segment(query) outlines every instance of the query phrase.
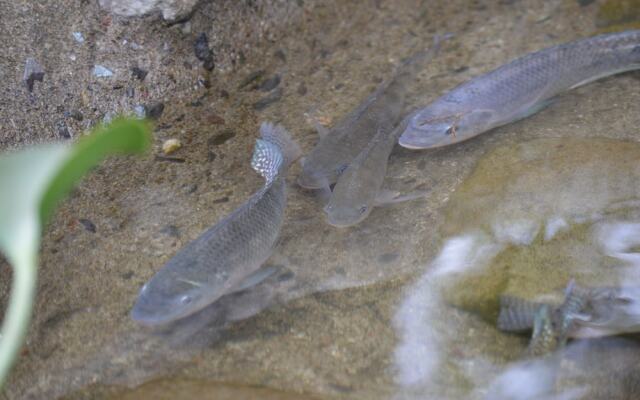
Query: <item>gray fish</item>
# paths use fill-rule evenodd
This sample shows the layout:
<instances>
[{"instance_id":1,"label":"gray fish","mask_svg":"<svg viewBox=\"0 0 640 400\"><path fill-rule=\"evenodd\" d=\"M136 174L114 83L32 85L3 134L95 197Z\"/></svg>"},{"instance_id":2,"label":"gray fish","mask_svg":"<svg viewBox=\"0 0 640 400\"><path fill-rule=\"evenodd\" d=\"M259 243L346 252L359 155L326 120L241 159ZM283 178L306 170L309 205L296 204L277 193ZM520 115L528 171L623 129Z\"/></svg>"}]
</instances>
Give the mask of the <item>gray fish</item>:
<instances>
[{"instance_id":1,"label":"gray fish","mask_svg":"<svg viewBox=\"0 0 640 400\"><path fill-rule=\"evenodd\" d=\"M577 302L558 306L550 303L541 303L510 296L502 296L500 302L500 311L498 319L498 328L503 331L516 332L530 330L534 324L535 313L543 305L548 305L555 315L562 315L567 313L567 306L573 317L571 329L565 329L569 337L576 338L592 338L640 332L640 287L602 287L584 288L576 285L573 290L576 295L569 300ZM577 313L575 309L582 309Z\"/></svg>"},{"instance_id":2,"label":"gray fish","mask_svg":"<svg viewBox=\"0 0 640 400\"><path fill-rule=\"evenodd\" d=\"M329 131L325 128L317 126L320 137L319 141L309 154L305 156L302 162L302 172L297 181L300 186L309 189L325 189L337 181L338 177L354 159L371 141L379 130L390 132L400 119L405 107L405 98L407 91L407 87L415 78L424 65L433 55L435 51L423 51L413 56L399 66L393 78L383 83L356 109L339 122ZM434 49L439 48L439 39L436 37Z\"/></svg>"},{"instance_id":3,"label":"gray fish","mask_svg":"<svg viewBox=\"0 0 640 400\"><path fill-rule=\"evenodd\" d=\"M587 303L586 292L575 286L575 282L572 280L565 291L565 299L562 305L553 311L551 305L545 304L542 305L535 311L532 337L527 351L529 356L535 357L544 355L552 352L565 345L569 336L569 333L577 319L582 317L582 313Z\"/></svg>"},{"instance_id":4,"label":"gray fish","mask_svg":"<svg viewBox=\"0 0 640 400\"><path fill-rule=\"evenodd\" d=\"M418 112L398 140L401 146L413 149L433 148L453 144L470 138L496 127L530 116L548 105L555 96L562 92L610 75L640 68L640 29L597 36L555 46L526 55L496 69L460 85Z\"/></svg>"},{"instance_id":5,"label":"gray fish","mask_svg":"<svg viewBox=\"0 0 640 400\"><path fill-rule=\"evenodd\" d=\"M195 313L225 295L243 289L269 276L270 271L263 272L259 268L269 257L280 233L286 202L286 174L291 163L300 156L300 150L284 128L265 122L260 127L261 138L257 139L251 163L253 169L265 178L265 186L234 211L183 248L158 271L142 288L131 313L132 318L138 322L150 326L164 325Z\"/></svg>"},{"instance_id":6,"label":"gray fish","mask_svg":"<svg viewBox=\"0 0 640 400\"><path fill-rule=\"evenodd\" d=\"M415 199L424 196L424 193L412 194L401 196L394 192L381 189L386 173L389 156L405 124L404 121L390 133L381 129L367 146L353 161L340 176L333 190L328 203L324 208L328 223L336 227L347 227L355 225L363 221L375 206L381 206Z\"/></svg>"}]
</instances>

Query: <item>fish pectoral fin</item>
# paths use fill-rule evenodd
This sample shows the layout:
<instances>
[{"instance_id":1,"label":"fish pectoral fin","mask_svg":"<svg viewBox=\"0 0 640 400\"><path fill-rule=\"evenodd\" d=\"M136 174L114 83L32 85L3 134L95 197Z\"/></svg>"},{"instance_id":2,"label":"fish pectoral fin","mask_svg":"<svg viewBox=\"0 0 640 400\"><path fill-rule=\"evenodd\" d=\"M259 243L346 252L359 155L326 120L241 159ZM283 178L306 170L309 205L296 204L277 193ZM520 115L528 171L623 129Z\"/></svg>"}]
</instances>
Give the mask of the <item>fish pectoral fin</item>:
<instances>
[{"instance_id":1,"label":"fish pectoral fin","mask_svg":"<svg viewBox=\"0 0 640 400\"><path fill-rule=\"evenodd\" d=\"M242 291L257 285L272 275L278 270L278 266L266 266L260 268L240 282L238 285L230 289L227 293L234 293Z\"/></svg>"},{"instance_id":2,"label":"fish pectoral fin","mask_svg":"<svg viewBox=\"0 0 640 400\"><path fill-rule=\"evenodd\" d=\"M402 196L399 192L383 189L378 193L374 202L374 205L378 207L383 206L391 205L403 202L410 201L425 197L430 191L421 191L413 192Z\"/></svg>"},{"instance_id":3,"label":"fish pectoral fin","mask_svg":"<svg viewBox=\"0 0 640 400\"><path fill-rule=\"evenodd\" d=\"M314 117L312 117L313 124L320 139L321 139L329 135L330 131L330 129L323 125Z\"/></svg>"}]
</instances>

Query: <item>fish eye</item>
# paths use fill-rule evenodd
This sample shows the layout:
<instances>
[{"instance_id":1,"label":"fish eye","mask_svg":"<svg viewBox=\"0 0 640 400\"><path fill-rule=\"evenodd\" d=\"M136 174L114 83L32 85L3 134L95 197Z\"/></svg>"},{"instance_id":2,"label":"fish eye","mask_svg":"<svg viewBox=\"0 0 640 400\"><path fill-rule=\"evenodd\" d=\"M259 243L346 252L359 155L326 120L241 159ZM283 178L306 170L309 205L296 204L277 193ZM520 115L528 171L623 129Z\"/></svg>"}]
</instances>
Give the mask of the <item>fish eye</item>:
<instances>
[{"instance_id":1,"label":"fish eye","mask_svg":"<svg viewBox=\"0 0 640 400\"><path fill-rule=\"evenodd\" d=\"M367 211L368 207L365 205L364 205L359 209L359 213L362 214L363 214Z\"/></svg>"},{"instance_id":2,"label":"fish eye","mask_svg":"<svg viewBox=\"0 0 640 400\"><path fill-rule=\"evenodd\" d=\"M187 304L191 303L192 299L193 300L191 296L187 295L185 295L181 297L180 300L181 303L186 305Z\"/></svg>"},{"instance_id":3,"label":"fish eye","mask_svg":"<svg viewBox=\"0 0 640 400\"><path fill-rule=\"evenodd\" d=\"M453 135L455 132L454 126L450 126L450 128L449 126L445 132L446 135Z\"/></svg>"}]
</instances>

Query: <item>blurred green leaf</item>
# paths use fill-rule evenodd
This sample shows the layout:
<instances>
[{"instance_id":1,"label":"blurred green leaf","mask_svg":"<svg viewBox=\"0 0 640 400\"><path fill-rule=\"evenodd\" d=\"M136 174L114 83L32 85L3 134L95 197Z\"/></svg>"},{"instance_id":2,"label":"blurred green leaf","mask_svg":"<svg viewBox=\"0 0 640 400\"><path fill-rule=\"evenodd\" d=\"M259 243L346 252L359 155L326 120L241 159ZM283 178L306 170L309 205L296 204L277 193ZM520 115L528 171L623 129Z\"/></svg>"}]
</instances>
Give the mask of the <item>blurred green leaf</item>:
<instances>
[{"instance_id":1,"label":"blurred green leaf","mask_svg":"<svg viewBox=\"0 0 640 400\"><path fill-rule=\"evenodd\" d=\"M24 341L31 314L37 274L37 257L42 227L58 203L88 171L109 154L141 153L149 147L151 138L148 123L139 120L119 119L108 125L96 128L93 133L80 139L77 143L71 146L56 144L43 145L0 156L0 249L13 267L13 281L10 302L3 322L0 340L0 387L3 383Z\"/></svg>"}]
</instances>

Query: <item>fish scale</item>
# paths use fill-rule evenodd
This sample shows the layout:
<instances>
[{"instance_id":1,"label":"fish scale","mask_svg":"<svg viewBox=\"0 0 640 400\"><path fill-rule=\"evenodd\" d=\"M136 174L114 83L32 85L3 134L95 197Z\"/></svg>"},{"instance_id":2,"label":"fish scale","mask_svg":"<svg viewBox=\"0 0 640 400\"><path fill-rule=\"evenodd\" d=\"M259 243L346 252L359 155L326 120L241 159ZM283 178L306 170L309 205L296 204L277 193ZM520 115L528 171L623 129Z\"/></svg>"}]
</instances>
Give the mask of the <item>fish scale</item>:
<instances>
[{"instance_id":1,"label":"fish scale","mask_svg":"<svg viewBox=\"0 0 640 400\"><path fill-rule=\"evenodd\" d=\"M640 29L617 33L601 35L551 47L523 56L492 71L461 84L416 113L399 139L400 146L415 149L433 148L453 144L471 138L496 127L530 116L548 105L550 100L562 92L610 75L640 68Z\"/></svg>"}]
</instances>

